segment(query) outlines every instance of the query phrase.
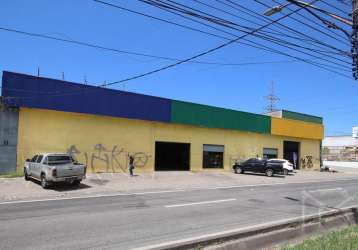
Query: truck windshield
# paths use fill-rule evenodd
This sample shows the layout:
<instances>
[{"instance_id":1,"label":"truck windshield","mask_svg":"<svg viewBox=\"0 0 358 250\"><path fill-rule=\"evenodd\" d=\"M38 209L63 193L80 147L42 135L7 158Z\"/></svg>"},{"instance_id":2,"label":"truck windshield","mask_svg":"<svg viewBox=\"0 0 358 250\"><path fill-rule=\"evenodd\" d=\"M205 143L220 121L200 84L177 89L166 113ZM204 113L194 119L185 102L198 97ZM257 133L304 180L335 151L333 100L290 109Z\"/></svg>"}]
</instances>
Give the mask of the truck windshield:
<instances>
[{"instance_id":1,"label":"truck windshield","mask_svg":"<svg viewBox=\"0 0 358 250\"><path fill-rule=\"evenodd\" d=\"M62 164L71 163L73 162L72 157L64 155L54 155L52 156L48 156L48 164L51 165Z\"/></svg>"}]
</instances>

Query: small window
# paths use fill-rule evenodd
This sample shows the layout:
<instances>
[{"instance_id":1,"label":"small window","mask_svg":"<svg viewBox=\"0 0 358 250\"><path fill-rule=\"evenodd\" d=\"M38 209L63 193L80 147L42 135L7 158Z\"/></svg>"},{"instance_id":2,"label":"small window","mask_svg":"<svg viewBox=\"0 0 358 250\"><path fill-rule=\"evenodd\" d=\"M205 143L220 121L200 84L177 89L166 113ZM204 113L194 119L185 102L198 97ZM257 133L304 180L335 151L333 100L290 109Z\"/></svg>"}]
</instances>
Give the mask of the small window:
<instances>
[{"instance_id":1,"label":"small window","mask_svg":"<svg viewBox=\"0 0 358 250\"><path fill-rule=\"evenodd\" d=\"M33 158L29 161L32 162L36 162L36 160L38 156L39 155L37 155L33 156Z\"/></svg>"},{"instance_id":2,"label":"small window","mask_svg":"<svg viewBox=\"0 0 358 250\"><path fill-rule=\"evenodd\" d=\"M43 155L39 155L36 161L37 163L41 163L41 161L43 157Z\"/></svg>"},{"instance_id":3,"label":"small window","mask_svg":"<svg viewBox=\"0 0 358 250\"><path fill-rule=\"evenodd\" d=\"M278 154L278 149L274 148L264 148L263 151L263 158L264 158L268 159L277 158Z\"/></svg>"},{"instance_id":4,"label":"small window","mask_svg":"<svg viewBox=\"0 0 358 250\"><path fill-rule=\"evenodd\" d=\"M47 161L49 165L63 164L72 163L73 161L72 157L68 155L50 155L47 157Z\"/></svg>"},{"instance_id":5,"label":"small window","mask_svg":"<svg viewBox=\"0 0 358 250\"><path fill-rule=\"evenodd\" d=\"M271 160L268 162L275 163L285 163L285 161L279 160Z\"/></svg>"},{"instance_id":6,"label":"small window","mask_svg":"<svg viewBox=\"0 0 358 250\"><path fill-rule=\"evenodd\" d=\"M220 145L203 145L203 168L223 168L223 162L224 150L224 146Z\"/></svg>"}]
</instances>

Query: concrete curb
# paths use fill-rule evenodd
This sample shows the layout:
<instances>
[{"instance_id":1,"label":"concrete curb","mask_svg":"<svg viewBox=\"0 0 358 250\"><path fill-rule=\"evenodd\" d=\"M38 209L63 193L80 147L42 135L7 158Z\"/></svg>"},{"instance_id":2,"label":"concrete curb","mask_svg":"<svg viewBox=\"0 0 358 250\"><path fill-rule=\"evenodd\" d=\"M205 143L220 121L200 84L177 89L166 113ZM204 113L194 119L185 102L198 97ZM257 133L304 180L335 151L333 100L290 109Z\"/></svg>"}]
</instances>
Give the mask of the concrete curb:
<instances>
[{"instance_id":1,"label":"concrete curb","mask_svg":"<svg viewBox=\"0 0 358 250\"><path fill-rule=\"evenodd\" d=\"M358 206L350 207L323 212L320 214L314 214L306 216L302 216L284 220L261 224L254 226L225 231L182 240L174 241L138 248L134 250L145 250L182 249L221 249L225 250L238 249L257 249L270 247L289 242L293 240L308 236L318 232L322 232L349 225L358 223Z\"/></svg>"}]
</instances>

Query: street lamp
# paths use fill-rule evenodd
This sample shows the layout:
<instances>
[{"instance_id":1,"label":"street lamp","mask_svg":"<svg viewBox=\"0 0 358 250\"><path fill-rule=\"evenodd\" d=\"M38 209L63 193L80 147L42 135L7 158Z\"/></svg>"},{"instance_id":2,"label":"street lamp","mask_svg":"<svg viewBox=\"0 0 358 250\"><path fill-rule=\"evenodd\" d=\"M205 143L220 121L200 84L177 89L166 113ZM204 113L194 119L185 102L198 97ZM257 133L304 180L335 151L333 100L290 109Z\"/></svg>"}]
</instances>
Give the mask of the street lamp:
<instances>
[{"instance_id":1,"label":"street lamp","mask_svg":"<svg viewBox=\"0 0 358 250\"><path fill-rule=\"evenodd\" d=\"M281 10L292 3L287 3L282 5L276 6L275 6L269 9L265 12L264 11L264 15L269 16L270 16L277 13L283 11Z\"/></svg>"},{"instance_id":2,"label":"street lamp","mask_svg":"<svg viewBox=\"0 0 358 250\"><path fill-rule=\"evenodd\" d=\"M264 15L269 16L270 16L277 13L282 11L282 9L291 4L293 4L297 5L301 7L308 7L323 13L347 25L352 26L353 24L353 22L352 21L339 16L335 14L329 12L323 9L317 7L309 3L303 2L304 1L292 0L286 0L290 3L288 3L278 6L274 6L276 7L271 8L264 12Z\"/></svg>"}]
</instances>

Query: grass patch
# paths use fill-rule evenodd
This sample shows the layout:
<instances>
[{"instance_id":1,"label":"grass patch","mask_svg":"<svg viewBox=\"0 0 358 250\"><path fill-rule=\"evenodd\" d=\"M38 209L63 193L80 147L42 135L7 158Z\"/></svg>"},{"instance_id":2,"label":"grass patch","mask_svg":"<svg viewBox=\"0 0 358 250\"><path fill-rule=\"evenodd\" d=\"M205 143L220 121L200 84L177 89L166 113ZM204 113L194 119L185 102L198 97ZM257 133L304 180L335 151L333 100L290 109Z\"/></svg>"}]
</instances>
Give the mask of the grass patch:
<instances>
[{"instance_id":1,"label":"grass patch","mask_svg":"<svg viewBox=\"0 0 358 250\"><path fill-rule=\"evenodd\" d=\"M311 238L306 240L299 244L294 246L287 246L281 249L283 250L328 250L326 249L333 250L351 250L358 249L358 226L354 225L342 230L332 232L316 237Z\"/></svg>"},{"instance_id":2,"label":"grass patch","mask_svg":"<svg viewBox=\"0 0 358 250\"><path fill-rule=\"evenodd\" d=\"M21 172L12 172L14 173L0 174L0 178L10 178L23 177L24 174Z\"/></svg>"}]
</instances>

